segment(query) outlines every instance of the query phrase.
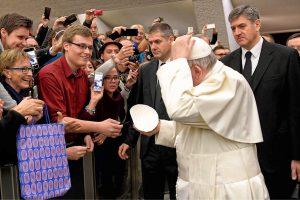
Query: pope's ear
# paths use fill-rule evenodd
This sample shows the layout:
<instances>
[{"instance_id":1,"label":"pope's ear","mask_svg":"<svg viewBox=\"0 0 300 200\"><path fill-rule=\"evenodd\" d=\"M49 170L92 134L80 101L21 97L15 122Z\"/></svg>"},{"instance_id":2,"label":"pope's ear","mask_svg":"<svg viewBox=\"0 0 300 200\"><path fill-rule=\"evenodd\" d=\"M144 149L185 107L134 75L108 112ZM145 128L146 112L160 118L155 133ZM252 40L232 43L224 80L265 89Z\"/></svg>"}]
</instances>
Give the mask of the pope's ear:
<instances>
[{"instance_id":1,"label":"pope's ear","mask_svg":"<svg viewBox=\"0 0 300 200\"><path fill-rule=\"evenodd\" d=\"M195 74L200 75L202 74L202 68L201 67L197 65L193 65L192 70L193 70Z\"/></svg>"}]
</instances>

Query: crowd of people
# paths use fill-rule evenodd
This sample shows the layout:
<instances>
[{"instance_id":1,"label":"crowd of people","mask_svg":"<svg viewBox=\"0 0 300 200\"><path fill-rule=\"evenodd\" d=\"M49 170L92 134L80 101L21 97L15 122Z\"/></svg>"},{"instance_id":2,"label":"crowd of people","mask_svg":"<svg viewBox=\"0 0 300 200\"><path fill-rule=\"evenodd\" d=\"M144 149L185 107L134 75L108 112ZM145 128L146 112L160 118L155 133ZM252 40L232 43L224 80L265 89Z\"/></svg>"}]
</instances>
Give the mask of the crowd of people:
<instances>
[{"instance_id":1,"label":"crowd of people","mask_svg":"<svg viewBox=\"0 0 300 200\"><path fill-rule=\"evenodd\" d=\"M126 161L129 157L129 148L134 148L140 138L140 155L142 174L142 199L164 199L166 188L170 199L283 199L290 198L300 177L300 92L300 33L291 35L284 46L275 43L271 35L260 35L261 22L258 10L246 4L233 9L228 18L234 37L240 48L232 52L218 40L218 33L215 27L209 37L207 25L203 27L202 32L198 34L192 32L182 36L174 35L172 27L160 18L154 20L148 31L140 23L127 27L120 26L105 34L100 34L97 25L97 16L94 9L86 10L84 23L65 24L66 16L58 17L51 28L48 20L43 15L36 31L32 30L33 20L15 13L3 15L0 19L0 131L3 136L0 145L0 165L17 164L16 138L21 124L43 123L43 108L47 106L52 123L65 123L66 150L71 178L71 189L61 199L84 199L84 189L83 168L83 156L94 151L97 198L104 199L120 199L125 192L127 173ZM158 126L150 132L143 132L135 128L128 109L137 104L145 104L155 109L160 119ZM103 74L103 83L100 90L95 90L95 78L98 74ZM128 29L137 29L137 34L129 36L122 35ZM37 64L30 53L31 49L36 56ZM111 35L120 35L116 39Z\"/></svg>"}]
</instances>

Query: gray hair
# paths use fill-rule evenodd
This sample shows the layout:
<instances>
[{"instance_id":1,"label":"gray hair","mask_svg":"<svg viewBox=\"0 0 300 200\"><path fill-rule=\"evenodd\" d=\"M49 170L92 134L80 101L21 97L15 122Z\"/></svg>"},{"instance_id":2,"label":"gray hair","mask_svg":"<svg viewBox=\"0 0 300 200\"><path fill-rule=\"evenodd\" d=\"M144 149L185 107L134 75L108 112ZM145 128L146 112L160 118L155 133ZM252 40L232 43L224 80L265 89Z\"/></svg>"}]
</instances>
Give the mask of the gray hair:
<instances>
[{"instance_id":1,"label":"gray hair","mask_svg":"<svg viewBox=\"0 0 300 200\"><path fill-rule=\"evenodd\" d=\"M191 68L192 66L197 65L203 69L210 70L211 70L213 66L214 66L217 61L217 59L215 55L212 50L212 52L209 55L203 58L196 59L192 60L188 60L188 63Z\"/></svg>"},{"instance_id":2,"label":"gray hair","mask_svg":"<svg viewBox=\"0 0 300 200\"><path fill-rule=\"evenodd\" d=\"M259 16L259 12L257 8L253 7L252 7L249 5L241 5L233 9L230 13L228 17L229 22L231 22L235 19L241 16L243 16L247 18L249 20L253 22L260 18Z\"/></svg>"}]
</instances>

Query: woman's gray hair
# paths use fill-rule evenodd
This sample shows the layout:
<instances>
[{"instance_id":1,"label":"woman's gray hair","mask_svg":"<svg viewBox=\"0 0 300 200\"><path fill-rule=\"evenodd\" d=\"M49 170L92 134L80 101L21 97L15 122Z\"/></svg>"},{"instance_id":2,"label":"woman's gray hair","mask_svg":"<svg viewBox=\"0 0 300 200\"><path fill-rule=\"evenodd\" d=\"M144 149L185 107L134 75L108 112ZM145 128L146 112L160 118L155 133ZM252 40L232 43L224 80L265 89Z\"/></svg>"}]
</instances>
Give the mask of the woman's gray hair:
<instances>
[{"instance_id":1,"label":"woman's gray hair","mask_svg":"<svg viewBox=\"0 0 300 200\"><path fill-rule=\"evenodd\" d=\"M230 13L228 17L229 22L231 22L235 19L241 16L243 16L247 18L249 20L253 22L260 18L258 9L249 5L241 5L233 9Z\"/></svg>"},{"instance_id":2,"label":"woman's gray hair","mask_svg":"<svg viewBox=\"0 0 300 200\"><path fill-rule=\"evenodd\" d=\"M211 69L215 64L217 61L217 59L215 55L212 50L212 52L209 55L203 58L196 59L192 60L188 60L188 63L191 68L192 66L196 65L202 68L202 69L211 70Z\"/></svg>"}]
</instances>

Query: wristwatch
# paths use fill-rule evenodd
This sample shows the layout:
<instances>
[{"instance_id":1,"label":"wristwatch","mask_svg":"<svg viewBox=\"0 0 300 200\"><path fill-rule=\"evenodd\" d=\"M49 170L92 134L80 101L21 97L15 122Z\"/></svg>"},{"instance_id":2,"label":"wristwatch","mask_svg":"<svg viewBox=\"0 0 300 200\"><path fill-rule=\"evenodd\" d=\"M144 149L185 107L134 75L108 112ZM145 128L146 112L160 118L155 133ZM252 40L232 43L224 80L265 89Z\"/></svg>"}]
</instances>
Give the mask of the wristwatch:
<instances>
[{"instance_id":1,"label":"wristwatch","mask_svg":"<svg viewBox=\"0 0 300 200\"><path fill-rule=\"evenodd\" d=\"M96 111L95 109L89 109L87 105L85 108L85 110L91 115L95 115Z\"/></svg>"}]
</instances>

